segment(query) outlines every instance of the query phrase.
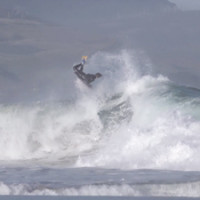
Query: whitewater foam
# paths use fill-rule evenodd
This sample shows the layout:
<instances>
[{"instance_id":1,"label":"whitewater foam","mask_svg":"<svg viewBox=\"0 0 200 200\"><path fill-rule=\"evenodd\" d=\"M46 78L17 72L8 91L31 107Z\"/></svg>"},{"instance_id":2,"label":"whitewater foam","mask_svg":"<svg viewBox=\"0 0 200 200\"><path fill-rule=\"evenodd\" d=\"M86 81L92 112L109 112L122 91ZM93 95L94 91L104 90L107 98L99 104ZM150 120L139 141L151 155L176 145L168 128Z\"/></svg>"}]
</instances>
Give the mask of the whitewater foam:
<instances>
[{"instance_id":1,"label":"whitewater foam","mask_svg":"<svg viewBox=\"0 0 200 200\"><path fill-rule=\"evenodd\" d=\"M120 185L91 185L83 186L79 188L61 188L59 189L43 188L43 186L36 186L32 188L29 186L21 184L17 185L6 185L0 182L0 195L18 195L45 196L84 196L133 196L137 197L146 196L152 196L157 197L155 196L169 197L173 196L176 197L180 197L184 195L186 197L199 197L200 193L199 189L200 183L196 181L196 183L172 184L160 184L154 185L156 184L138 185L128 185L124 184Z\"/></svg>"},{"instance_id":2,"label":"whitewater foam","mask_svg":"<svg viewBox=\"0 0 200 200\"><path fill-rule=\"evenodd\" d=\"M5 161L22 160L29 160L32 162L62 162L67 166L86 167L84 166L129 169L147 168L160 169L199 170L200 163L197 159L199 153L200 139L199 135L200 125L200 94L199 90L177 85L161 75L153 76L149 73L149 63L144 58L144 62L137 62L136 55L127 51L123 51L118 54L111 54L100 52L92 56L88 63L87 70L90 73L96 73L100 68L104 78L93 83L93 89L88 89L82 86L81 82L77 83L76 98L71 102L58 102L46 104L40 104L28 106L18 105L1 105L0 110L0 132L1 136L0 145L0 159Z\"/></svg>"}]
</instances>

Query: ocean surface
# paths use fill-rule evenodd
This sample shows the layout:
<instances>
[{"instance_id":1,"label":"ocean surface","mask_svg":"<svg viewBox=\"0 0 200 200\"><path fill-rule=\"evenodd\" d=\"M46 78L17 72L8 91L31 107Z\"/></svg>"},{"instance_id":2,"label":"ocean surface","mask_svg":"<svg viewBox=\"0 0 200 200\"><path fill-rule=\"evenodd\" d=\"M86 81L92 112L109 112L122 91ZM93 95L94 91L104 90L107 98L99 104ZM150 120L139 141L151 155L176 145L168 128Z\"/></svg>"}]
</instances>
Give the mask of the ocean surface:
<instances>
[{"instance_id":1,"label":"ocean surface","mask_svg":"<svg viewBox=\"0 0 200 200\"><path fill-rule=\"evenodd\" d=\"M152 70L153 66L149 61L133 51L123 50L117 53L98 52L89 58L84 70L92 73L101 72L103 77L95 81L92 88L88 88L73 75L76 87L73 99L58 102L38 102L27 104L0 104L0 195L0 199L119 199L168 199L177 199L200 198L200 90L182 85L178 85L161 74L153 75Z\"/></svg>"}]
</instances>

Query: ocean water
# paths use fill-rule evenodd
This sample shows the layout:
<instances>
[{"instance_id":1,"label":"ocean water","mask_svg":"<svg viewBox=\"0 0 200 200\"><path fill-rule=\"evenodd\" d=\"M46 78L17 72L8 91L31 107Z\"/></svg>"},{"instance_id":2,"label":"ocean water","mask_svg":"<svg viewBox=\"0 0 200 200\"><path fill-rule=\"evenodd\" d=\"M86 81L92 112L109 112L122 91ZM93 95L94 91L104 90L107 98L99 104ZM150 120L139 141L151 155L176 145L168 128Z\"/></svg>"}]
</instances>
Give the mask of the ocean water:
<instances>
[{"instance_id":1,"label":"ocean water","mask_svg":"<svg viewBox=\"0 0 200 200\"><path fill-rule=\"evenodd\" d=\"M94 82L92 89L88 88L74 76L74 83L76 87L74 99L64 101L26 104L0 105L0 193L2 199L34 198L39 199L43 197L57 199L67 197L78 199L89 199L93 197L107 199L117 198L126 199L130 197L137 199L177 199L200 197L200 162L199 158L200 146L200 90L182 85L178 85L162 75L152 75L153 66L149 60L142 55L132 51L122 50L121 52L115 53L98 52L89 59L85 70L93 73L100 71L104 76Z\"/></svg>"}]
</instances>

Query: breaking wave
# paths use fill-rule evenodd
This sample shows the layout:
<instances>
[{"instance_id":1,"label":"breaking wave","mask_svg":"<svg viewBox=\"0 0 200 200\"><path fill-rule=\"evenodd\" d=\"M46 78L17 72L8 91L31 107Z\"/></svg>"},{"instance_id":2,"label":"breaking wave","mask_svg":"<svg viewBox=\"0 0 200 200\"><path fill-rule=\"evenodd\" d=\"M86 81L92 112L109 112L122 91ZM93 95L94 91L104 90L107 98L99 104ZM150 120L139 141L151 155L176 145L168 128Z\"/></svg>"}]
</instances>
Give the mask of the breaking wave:
<instances>
[{"instance_id":1,"label":"breaking wave","mask_svg":"<svg viewBox=\"0 0 200 200\"><path fill-rule=\"evenodd\" d=\"M128 169L147 168L160 169L158 168L188 170L200 170L200 162L197 158L200 151L200 90L183 86L177 85L161 75L155 76L151 76L151 66L148 61L135 53L124 50L117 54L112 54L99 52L92 56L87 65L86 71L94 73L99 70L103 74L103 78L98 80L93 84L93 88L89 89L77 80L74 80L76 87L76 97L71 101L31 105L0 105L0 133L1 137L0 142L0 160L9 161L13 161L28 160L33 162L48 163L61 163L66 166L79 167L99 167Z\"/></svg>"}]
</instances>

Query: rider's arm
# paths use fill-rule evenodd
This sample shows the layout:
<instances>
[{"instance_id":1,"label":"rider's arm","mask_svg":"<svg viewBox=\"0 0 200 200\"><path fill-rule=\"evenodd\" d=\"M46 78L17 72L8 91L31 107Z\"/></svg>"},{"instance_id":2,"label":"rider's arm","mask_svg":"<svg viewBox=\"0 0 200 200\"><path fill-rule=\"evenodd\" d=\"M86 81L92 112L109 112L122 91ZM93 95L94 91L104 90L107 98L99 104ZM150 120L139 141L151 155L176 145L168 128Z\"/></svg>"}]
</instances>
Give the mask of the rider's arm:
<instances>
[{"instance_id":1,"label":"rider's arm","mask_svg":"<svg viewBox=\"0 0 200 200\"><path fill-rule=\"evenodd\" d=\"M78 71L82 72L83 70L83 64L81 62L80 64L76 65L73 67L74 71Z\"/></svg>"}]
</instances>

